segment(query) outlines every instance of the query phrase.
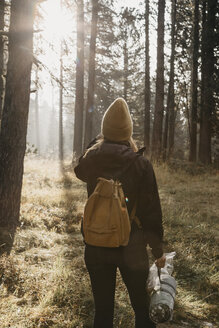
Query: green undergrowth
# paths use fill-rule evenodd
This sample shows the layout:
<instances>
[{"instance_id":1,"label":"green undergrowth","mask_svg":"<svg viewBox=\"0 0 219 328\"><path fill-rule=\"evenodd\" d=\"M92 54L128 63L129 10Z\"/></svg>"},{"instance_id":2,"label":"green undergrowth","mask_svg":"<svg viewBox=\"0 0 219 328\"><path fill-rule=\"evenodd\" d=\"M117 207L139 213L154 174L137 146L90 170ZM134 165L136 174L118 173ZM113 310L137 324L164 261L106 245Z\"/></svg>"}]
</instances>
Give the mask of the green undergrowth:
<instances>
[{"instance_id":1,"label":"green undergrowth","mask_svg":"<svg viewBox=\"0 0 219 328\"><path fill-rule=\"evenodd\" d=\"M0 328L29 328L45 327L63 328L91 328L94 309L90 283L83 259L83 243L80 232L80 225L86 194L85 185L76 179L72 170L60 170L56 162L27 158L25 164L25 170L20 220L21 224L14 237L14 241L10 256L2 255L0 259ZM218 173L212 169L186 169L181 162L179 166L155 165L155 168L163 212L165 235L164 242L165 252L176 251L176 256L174 262L174 275L178 284L174 315L172 323L157 326L161 328L172 327L217 327L218 283L218 252L217 247L219 239L218 230ZM134 317L126 290L118 273L115 303L115 328L134 328Z\"/></svg>"}]
</instances>

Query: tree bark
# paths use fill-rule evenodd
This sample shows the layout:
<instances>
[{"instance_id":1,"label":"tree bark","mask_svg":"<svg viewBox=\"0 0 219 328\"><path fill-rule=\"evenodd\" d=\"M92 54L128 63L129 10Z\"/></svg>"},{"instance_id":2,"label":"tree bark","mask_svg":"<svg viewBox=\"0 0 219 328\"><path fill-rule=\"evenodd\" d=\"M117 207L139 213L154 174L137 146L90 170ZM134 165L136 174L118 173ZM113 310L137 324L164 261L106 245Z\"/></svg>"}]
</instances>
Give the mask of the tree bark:
<instances>
[{"instance_id":1,"label":"tree bark","mask_svg":"<svg viewBox=\"0 0 219 328\"><path fill-rule=\"evenodd\" d=\"M74 142L73 147L74 161L80 156L82 152L83 128L83 124L84 102L84 7L83 0L78 0L77 3L77 47L76 70L76 94L75 107L74 130Z\"/></svg>"},{"instance_id":2,"label":"tree bark","mask_svg":"<svg viewBox=\"0 0 219 328\"><path fill-rule=\"evenodd\" d=\"M193 50L192 67L191 88L191 123L190 142L189 157L189 161L195 162L196 161L197 145L197 98L198 94L197 90L198 84L198 62L199 40L199 0L194 0L194 19L193 40Z\"/></svg>"},{"instance_id":3,"label":"tree bark","mask_svg":"<svg viewBox=\"0 0 219 328\"><path fill-rule=\"evenodd\" d=\"M169 123L169 104L168 106L169 100L170 86L170 82L169 80L168 94L167 98L167 102L165 118L164 126L163 139L163 160L166 161L167 157L167 148L168 144L167 143L168 139Z\"/></svg>"},{"instance_id":4,"label":"tree bark","mask_svg":"<svg viewBox=\"0 0 219 328\"><path fill-rule=\"evenodd\" d=\"M176 8L176 0L172 0L171 27L171 47L170 68L169 82L168 89L167 102L165 120L163 138L163 160L165 161L167 158L167 146L168 148L168 157L170 157L172 153L174 142L174 122L175 124L174 113L174 67L175 45L175 30ZM169 137L169 144L168 141L168 135ZM171 119L170 121L170 117L171 115Z\"/></svg>"},{"instance_id":5,"label":"tree bark","mask_svg":"<svg viewBox=\"0 0 219 328\"><path fill-rule=\"evenodd\" d=\"M145 0L145 109L144 130L144 138L146 150L146 154L148 155L150 151L150 107L151 103L150 86L150 60L149 51L150 47L149 40L149 0Z\"/></svg>"},{"instance_id":6,"label":"tree bark","mask_svg":"<svg viewBox=\"0 0 219 328\"><path fill-rule=\"evenodd\" d=\"M63 145L63 41L61 38L60 43L60 73L59 80L60 78L59 95L59 159L61 163L61 166L64 158ZM60 10L62 11L63 2L62 1L64 0L61 0L60 5Z\"/></svg>"},{"instance_id":7,"label":"tree bark","mask_svg":"<svg viewBox=\"0 0 219 328\"><path fill-rule=\"evenodd\" d=\"M36 142L36 147L38 151L38 155L40 155L40 136L39 132L40 128L39 121L39 94L38 87L39 89L38 67L36 67L36 84L35 101L35 126L36 132L35 130Z\"/></svg>"},{"instance_id":8,"label":"tree bark","mask_svg":"<svg viewBox=\"0 0 219 328\"><path fill-rule=\"evenodd\" d=\"M152 160L159 160L161 156L162 140L162 128L163 122L164 100L164 26L165 4L165 0L159 0L158 5L158 26L157 49L157 67L156 90L155 102L154 121L153 125L152 144Z\"/></svg>"},{"instance_id":9,"label":"tree bark","mask_svg":"<svg viewBox=\"0 0 219 328\"><path fill-rule=\"evenodd\" d=\"M62 56L63 54L62 45L61 43L60 68L60 78L59 97L59 158L60 162L63 162L64 157L63 146L63 60ZM62 41L61 42L62 44Z\"/></svg>"},{"instance_id":10,"label":"tree bark","mask_svg":"<svg viewBox=\"0 0 219 328\"><path fill-rule=\"evenodd\" d=\"M1 120L3 106L4 94L4 37L2 34L0 37L0 122ZM5 4L5 0L1 0L0 3L0 30L4 31L4 16Z\"/></svg>"},{"instance_id":11,"label":"tree bark","mask_svg":"<svg viewBox=\"0 0 219 328\"><path fill-rule=\"evenodd\" d=\"M123 55L124 63L124 70L123 74L124 78L123 85L123 96L126 101L127 101L128 87L128 51L127 38L128 40L127 26L125 26L124 35Z\"/></svg>"},{"instance_id":12,"label":"tree bark","mask_svg":"<svg viewBox=\"0 0 219 328\"><path fill-rule=\"evenodd\" d=\"M172 29L171 44L170 75L169 86L167 103L168 113L168 144L168 159L172 156L174 148L174 144L175 124L176 115L175 106L175 95L174 91L175 87L174 81L175 73L175 67L174 63L175 53L175 34L176 29L175 25L176 21L176 0L172 0ZM166 150L166 146L165 144L165 148Z\"/></svg>"},{"instance_id":13,"label":"tree bark","mask_svg":"<svg viewBox=\"0 0 219 328\"><path fill-rule=\"evenodd\" d=\"M89 65L88 90L86 108L85 128L84 145L84 149L86 149L92 138L92 124L93 120L94 104L95 81L95 68L96 46L97 29L98 13L98 0L92 0L92 14L91 33L90 44Z\"/></svg>"},{"instance_id":14,"label":"tree bark","mask_svg":"<svg viewBox=\"0 0 219 328\"><path fill-rule=\"evenodd\" d=\"M32 51L33 33L34 1L24 0L12 0L11 5L11 13L9 43L9 55L4 108L2 118L2 123L0 135L0 226L7 226L9 227L18 225L23 172L23 164L26 146L27 123L28 119L31 73L31 70L33 58Z\"/></svg>"},{"instance_id":15,"label":"tree bark","mask_svg":"<svg viewBox=\"0 0 219 328\"><path fill-rule=\"evenodd\" d=\"M203 19L202 46L202 78L201 97L200 134L199 155L199 159L202 163L207 164L211 164L211 147L212 113L214 109L213 85L214 61L214 43L215 31L214 33L216 14L217 0L208 0L203 2L203 14L202 21ZM205 7L207 3L207 16L206 18Z\"/></svg>"},{"instance_id":16,"label":"tree bark","mask_svg":"<svg viewBox=\"0 0 219 328\"><path fill-rule=\"evenodd\" d=\"M202 31L201 52L201 94L200 115L200 126L199 147L199 153L198 157L201 162L204 160L205 156L204 150L206 149L205 142L209 138L206 138L209 129L208 124L206 126L206 117L204 105L205 98L204 93L205 95L205 88L207 72L206 59L206 43L207 45L206 31L207 23L206 19L207 0L203 0L202 7Z\"/></svg>"}]
</instances>

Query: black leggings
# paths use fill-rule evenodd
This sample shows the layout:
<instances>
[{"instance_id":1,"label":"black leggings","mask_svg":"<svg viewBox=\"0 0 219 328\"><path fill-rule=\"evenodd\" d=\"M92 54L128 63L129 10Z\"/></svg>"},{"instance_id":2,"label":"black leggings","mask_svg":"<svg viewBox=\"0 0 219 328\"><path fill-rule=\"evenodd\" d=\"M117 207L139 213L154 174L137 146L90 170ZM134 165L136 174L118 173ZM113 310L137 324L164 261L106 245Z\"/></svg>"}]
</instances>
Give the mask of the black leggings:
<instances>
[{"instance_id":1,"label":"black leggings","mask_svg":"<svg viewBox=\"0 0 219 328\"><path fill-rule=\"evenodd\" d=\"M149 298L146 289L146 282L148 274L148 259L145 245L139 236L139 233L132 233L129 245L125 247L121 247L116 249L110 249L98 247L86 246L85 251L85 262L90 276L91 282L95 305L95 309L94 328L113 328L114 301L116 280L116 274L117 268L119 268L122 278L127 288L132 306L135 313L135 328L155 328L156 326L149 318L148 310L149 308Z\"/></svg>"}]
</instances>

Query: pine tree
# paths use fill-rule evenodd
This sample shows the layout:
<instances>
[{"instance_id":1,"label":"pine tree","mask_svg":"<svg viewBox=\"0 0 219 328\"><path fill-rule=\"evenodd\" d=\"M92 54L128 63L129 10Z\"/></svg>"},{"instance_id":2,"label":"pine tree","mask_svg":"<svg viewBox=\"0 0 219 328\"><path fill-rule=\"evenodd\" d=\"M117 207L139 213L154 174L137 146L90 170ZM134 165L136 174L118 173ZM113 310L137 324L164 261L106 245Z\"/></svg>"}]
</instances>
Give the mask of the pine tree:
<instances>
[{"instance_id":1,"label":"pine tree","mask_svg":"<svg viewBox=\"0 0 219 328\"><path fill-rule=\"evenodd\" d=\"M77 3L77 47L76 70L76 94L75 105L74 128L74 138L73 151L75 155L75 160L80 156L82 152L83 130L83 123L84 101L84 5L83 0L78 0Z\"/></svg>"},{"instance_id":2,"label":"pine tree","mask_svg":"<svg viewBox=\"0 0 219 328\"><path fill-rule=\"evenodd\" d=\"M170 68L170 72L169 85L167 101L168 121L168 152L168 158L172 157L174 146L175 122L176 115L175 110L175 80L174 82L175 76L175 37L176 30L175 32L176 26L175 28L176 18L176 0L172 0L172 19L171 44L171 49Z\"/></svg>"},{"instance_id":3,"label":"pine tree","mask_svg":"<svg viewBox=\"0 0 219 328\"><path fill-rule=\"evenodd\" d=\"M64 150L63 131L63 60L64 50L64 46L63 41L64 43L63 37L60 41L60 65L59 70L60 68L59 75L59 159L61 164L61 166L64 158ZM60 9L62 12L63 8L63 0L60 0Z\"/></svg>"},{"instance_id":4,"label":"pine tree","mask_svg":"<svg viewBox=\"0 0 219 328\"><path fill-rule=\"evenodd\" d=\"M31 70L33 57L32 52L33 31L34 1L24 0L12 0L11 5L11 15L9 35L9 48L8 71L6 81L6 88L4 108L2 118L2 123L0 135L0 225L11 227L17 225L19 218L20 203L23 172L23 164L26 146L26 138L30 91Z\"/></svg>"},{"instance_id":5,"label":"pine tree","mask_svg":"<svg viewBox=\"0 0 219 328\"><path fill-rule=\"evenodd\" d=\"M174 76L175 85L174 89L175 97L175 109L179 110L178 117L181 113L184 123L182 128L184 132L185 143L181 142L186 146L183 150L185 155L188 152L190 136L191 128L191 121L189 108L190 108L191 79L192 54L193 26L193 17L192 13L193 11L192 6L190 0L177 0L176 20L175 57L175 71ZM174 139L176 139L179 132L175 121L174 127L175 131L174 135ZM174 117L177 115L176 110Z\"/></svg>"},{"instance_id":6,"label":"pine tree","mask_svg":"<svg viewBox=\"0 0 219 328\"><path fill-rule=\"evenodd\" d=\"M193 41L193 49L192 66L191 87L191 124L190 141L190 145L189 160L193 162L197 161L196 160L197 144L197 115L198 109L197 111L198 102L197 104L198 98L198 93L197 89L198 85L198 63L199 41L199 0L194 0L194 20Z\"/></svg>"},{"instance_id":7,"label":"pine tree","mask_svg":"<svg viewBox=\"0 0 219 328\"><path fill-rule=\"evenodd\" d=\"M94 104L95 81L95 69L96 47L97 30L98 12L99 7L98 9L99 3L98 5L98 0L92 0L92 19L91 26L90 47L89 60L88 81L88 85L87 98L85 115L85 126L84 145L84 150L90 142L92 138L92 131L93 127L92 124L93 120Z\"/></svg>"},{"instance_id":8,"label":"pine tree","mask_svg":"<svg viewBox=\"0 0 219 328\"><path fill-rule=\"evenodd\" d=\"M214 70L215 72L214 64L215 60L214 56L215 38L215 26L216 18L217 0L209 0L203 2L203 9L202 11L203 15L202 19L203 23L202 42L202 76L201 99L201 110L200 133L199 160L206 164L211 164L211 140L213 123L212 120L212 115L214 111L215 106L214 97ZM207 10L207 16L205 11L205 7Z\"/></svg>"},{"instance_id":9,"label":"pine tree","mask_svg":"<svg viewBox=\"0 0 219 328\"><path fill-rule=\"evenodd\" d=\"M118 45L116 35L117 26L116 23L116 19L117 17L114 11L113 2L112 0L103 0L99 5L98 18L97 35L96 58L96 78L95 99L97 106L95 106L93 117L93 122L92 137L94 137L100 133L102 116L115 97L121 92L118 89L118 82L121 78L121 72L118 68L118 57L116 52Z\"/></svg>"},{"instance_id":10,"label":"pine tree","mask_svg":"<svg viewBox=\"0 0 219 328\"><path fill-rule=\"evenodd\" d=\"M1 120L3 106L4 92L4 53L4 36L2 35L0 35L0 122ZM5 4L5 0L1 0L0 3L0 31L3 31L4 29L4 22Z\"/></svg>"},{"instance_id":11,"label":"pine tree","mask_svg":"<svg viewBox=\"0 0 219 328\"><path fill-rule=\"evenodd\" d=\"M165 0L158 0L158 25L157 48L157 67L156 90L155 106L154 117L153 127L152 142L152 159L159 160L161 155L162 145L162 128L163 122L164 100L164 26L165 4Z\"/></svg>"},{"instance_id":12,"label":"pine tree","mask_svg":"<svg viewBox=\"0 0 219 328\"><path fill-rule=\"evenodd\" d=\"M136 47L136 43L139 38L139 33L137 29L136 23L137 13L134 8L130 8L126 7L120 14L120 19L119 24L120 28L120 32L118 36L118 41L121 45L120 56L120 60L122 64L121 68L122 76L122 89L123 89L122 93L125 100L131 105L132 102L134 85L133 80L134 73L137 71L135 65L137 61L137 54L138 50Z\"/></svg>"},{"instance_id":13,"label":"pine tree","mask_svg":"<svg viewBox=\"0 0 219 328\"><path fill-rule=\"evenodd\" d=\"M145 0L145 109L144 130L144 138L146 149L147 154L149 154L150 148L150 111L151 101L150 92L151 94L150 85L150 64L149 49L150 51L149 38L149 0Z\"/></svg>"}]
</instances>

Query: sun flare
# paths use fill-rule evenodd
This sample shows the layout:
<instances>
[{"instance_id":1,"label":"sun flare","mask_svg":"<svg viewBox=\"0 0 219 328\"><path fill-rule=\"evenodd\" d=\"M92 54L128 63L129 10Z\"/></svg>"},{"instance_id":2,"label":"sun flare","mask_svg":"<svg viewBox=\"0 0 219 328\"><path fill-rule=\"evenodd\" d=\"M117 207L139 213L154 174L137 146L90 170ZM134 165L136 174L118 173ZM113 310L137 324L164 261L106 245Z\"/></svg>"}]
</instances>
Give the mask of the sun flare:
<instances>
[{"instance_id":1,"label":"sun flare","mask_svg":"<svg viewBox=\"0 0 219 328\"><path fill-rule=\"evenodd\" d=\"M45 14L44 29L45 33L49 39L55 39L60 40L61 38L65 38L65 36L68 36L73 30L73 21L72 17L69 13L69 11L66 11L64 7L60 4L62 0L47 0L43 5L43 7Z\"/></svg>"}]
</instances>

